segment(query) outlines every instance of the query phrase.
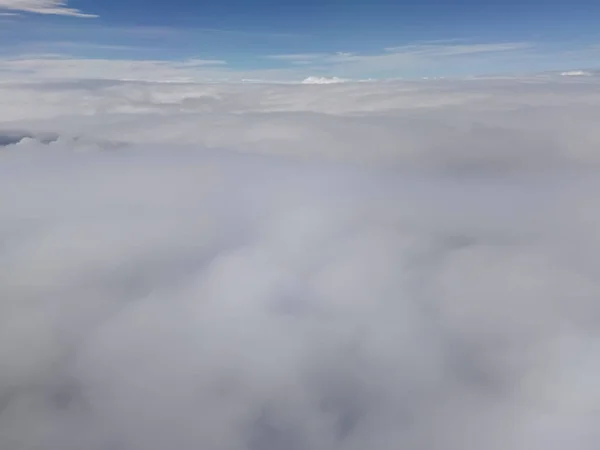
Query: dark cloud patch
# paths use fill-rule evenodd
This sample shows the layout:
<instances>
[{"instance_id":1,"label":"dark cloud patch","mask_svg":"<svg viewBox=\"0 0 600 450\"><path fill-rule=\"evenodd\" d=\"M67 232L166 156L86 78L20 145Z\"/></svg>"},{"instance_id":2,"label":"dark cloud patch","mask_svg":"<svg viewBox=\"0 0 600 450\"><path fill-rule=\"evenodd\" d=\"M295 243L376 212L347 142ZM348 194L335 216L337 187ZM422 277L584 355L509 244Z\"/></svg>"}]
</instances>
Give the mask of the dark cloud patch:
<instances>
[{"instance_id":1,"label":"dark cloud patch","mask_svg":"<svg viewBox=\"0 0 600 450\"><path fill-rule=\"evenodd\" d=\"M24 131L6 131L0 130L0 147L4 147L20 143L23 139L32 139L42 144L49 144L58 140L59 136L53 133L36 133Z\"/></svg>"},{"instance_id":2,"label":"dark cloud patch","mask_svg":"<svg viewBox=\"0 0 600 450\"><path fill-rule=\"evenodd\" d=\"M100 150L117 150L126 147L127 143L119 141L82 136L62 136L57 133L47 132L39 132L17 131L10 130L4 131L0 130L0 148L12 146L19 146L19 150L25 150L31 148L37 148L47 146L52 144L62 148L73 150L93 149Z\"/></svg>"}]
</instances>

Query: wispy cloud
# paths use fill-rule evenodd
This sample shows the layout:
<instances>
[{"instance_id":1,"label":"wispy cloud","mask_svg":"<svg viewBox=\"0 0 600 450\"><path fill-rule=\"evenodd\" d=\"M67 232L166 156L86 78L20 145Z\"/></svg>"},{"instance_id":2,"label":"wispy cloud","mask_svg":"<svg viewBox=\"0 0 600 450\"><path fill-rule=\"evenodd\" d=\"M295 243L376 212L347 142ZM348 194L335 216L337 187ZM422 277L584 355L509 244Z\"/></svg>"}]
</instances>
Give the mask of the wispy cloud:
<instances>
[{"instance_id":1,"label":"wispy cloud","mask_svg":"<svg viewBox=\"0 0 600 450\"><path fill-rule=\"evenodd\" d=\"M185 81L200 78L223 77L227 75L220 68L218 73L212 73L210 69L227 65L226 61L220 60L193 58L181 61L145 60L86 58L75 58L53 54L46 55L31 55L15 58L0 60L0 71L9 74L27 74L31 77L49 79L85 79L96 78L120 80L181 80Z\"/></svg>"},{"instance_id":2,"label":"wispy cloud","mask_svg":"<svg viewBox=\"0 0 600 450\"><path fill-rule=\"evenodd\" d=\"M325 63L330 63L341 62L351 60L357 56L360 58L357 54L350 52L337 52L333 53L302 53L282 54L268 55L264 58L286 62L293 64Z\"/></svg>"},{"instance_id":3,"label":"wispy cloud","mask_svg":"<svg viewBox=\"0 0 600 450\"><path fill-rule=\"evenodd\" d=\"M0 82L23 80L24 76L31 81L111 80L157 82L171 82L224 81L238 82L243 80L272 81L299 81L313 73L313 67L308 67L305 71L299 68L263 69L242 70L231 67L226 60L193 58L181 60L161 60L157 59L139 60L123 58L77 58L54 53L42 54L37 53L11 58L0 58Z\"/></svg>"},{"instance_id":4,"label":"wispy cloud","mask_svg":"<svg viewBox=\"0 0 600 450\"><path fill-rule=\"evenodd\" d=\"M421 43L385 48L383 53L367 54L361 54L349 52L321 53L308 53L286 54L267 55L266 58L275 60L291 62L302 61L312 61L316 63L337 63L356 62L372 60L380 58L398 57L417 58L431 58L461 56L501 52L507 52L528 49L533 47L532 43L522 42L494 43L460 44L449 44L444 42L432 43Z\"/></svg>"},{"instance_id":5,"label":"wispy cloud","mask_svg":"<svg viewBox=\"0 0 600 450\"><path fill-rule=\"evenodd\" d=\"M224 60L209 60L194 58L186 60L179 64L182 67L195 67L216 66L220 66L227 65L227 62Z\"/></svg>"},{"instance_id":6,"label":"wispy cloud","mask_svg":"<svg viewBox=\"0 0 600 450\"><path fill-rule=\"evenodd\" d=\"M309 76L348 79L447 77L505 73L516 68L523 73L572 70L589 67L539 44L524 43L481 43L473 44L455 43L425 44L421 43L383 49L379 53L365 54L342 51L329 53L315 52L263 55L257 55L255 65L241 68L236 64L231 64L217 55L186 55L179 58L163 59L160 54L150 51L150 46L134 42L132 46L124 45L82 43L72 44L68 40L59 45L37 46L27 46L0 59L0 70L3 78L16 79L26 74L37 79L95 79L165 81L238 81L247 79L269 81L301 81ZM143 57L138 48L149 52ZM100 50L91 52L92 56L84 50ZM273 62L265 67L265 60ZM116 51L121 51L116 58Z\"/></svg>"},{"instance_id":7,"label":"wispy cloud","mask_svg":"<svg viewBox=\"0 0 600 450\"><path fill-rule=\"evenodd\" d=\"M523 42L476 43L464 43L458 40L449 40L447 41L435 41L419 42L400 46L388 47L377 53L366 54L346 52L285 54L267 55L266 58L294 65L311 65L315 67L327 67L332 70L367 72L413 69L436 64L441 58L450 61L455 58L486 58L494 55L515 56L535 47L533 43Z\"/></svg>"},{"instance_id":8,"label":"wispy cloud","mask_svg":"<svg viewBox=\"0 0 600 450\"><path fill-rule=\"evenodd\" d=\"M527 49L532 47L532 43L522 42L508 42L504 43L487 43L465 44L454 44L450 45L443 43L423 43L385 48L386 52L393 53L410 53L422 55L437 56L435 57L446 56L450 56L465 55L482 53L503 52Z\"/></svg>"},{"instance_id":9,"label":"wispy cloud","mask_svg":"<svg viewBox=\"0 0 600 450\"><path fill-rule=\"evenodd\" d=\"M292 54L283 54L267 55L266 58L275 60L284 61L294 62L299 61L312 61L326 58L330 55L327 53L296 53Z\"/></svg>"},{"instance_id":10,"label":"wispy cloud","mask_svg":"<svg viewBox=\"0 0 600 450\"><path fill-rule=\"evenodd\" d=\"M253 31L229 29L200 27L181 27L159 26L139 26L118 27L110 27L114 31L140 37L154 37L192 35L203 34L226 35L253 37L280 38L295 38L302 37L305 35L294 33L284 33L265 31Z\"/></svg>"},{"instance_id":11,"label":"wispy cloud","mask_svg":"<svg viewBox=\"0 0 600 450\"><path fill-rule=\"evenodd\" d=\"M67 1L63 0L0 0L0 10L19 11L38 14L51 15L73 16L74 17L91 18L98 17L97 15L84 13L77 9L67 7ZM3 12L2 15L15 14Z\"/></svg>"}]
</instances>

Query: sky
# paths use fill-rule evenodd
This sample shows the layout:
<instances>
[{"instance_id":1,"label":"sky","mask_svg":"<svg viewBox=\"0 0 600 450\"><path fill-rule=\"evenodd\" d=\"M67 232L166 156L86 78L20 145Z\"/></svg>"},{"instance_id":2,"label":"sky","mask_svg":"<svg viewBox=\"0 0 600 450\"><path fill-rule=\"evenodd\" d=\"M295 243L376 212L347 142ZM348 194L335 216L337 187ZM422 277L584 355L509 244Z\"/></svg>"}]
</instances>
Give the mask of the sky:
<instances>
[{"instance_id":1,"label":"sky","mask_svg":"<svg viewBox=\"0 0 600 450\"><path fill-rule=\"evenodd\" d=\"M419 2L361 1L285 1L263 0L252 2L237 0L206 2L175 0L170 2L120 1L0 0L0 56L4 62L2 72L19 73L23 65L13 60L39 61L33 72L60 71L57 65L74 65L76 60L88 68L90 59L121 64L123 72L135 72L140 62L161 62L178 73L154 73L150 78L300 80L310 75L354 79L435 77L583 69L595 68L600 54L600 32L596 28L600 5L592 0L575 0L571 2L533 0L521 1L428 0ZM95 70L87 68L85 77L94 77Z\"/></svg>"},{"instance_id":2,"label":"sky","mask_svg":"<svg viewBox=\"0 0 600 450\"><path fill-rule=\"evenodd\" d=\"M599 450L600 393L600 92L598 6L590 2L417 3L235 2L168 2L0 0L0 450Z\"/></svg>"}]
</instances>

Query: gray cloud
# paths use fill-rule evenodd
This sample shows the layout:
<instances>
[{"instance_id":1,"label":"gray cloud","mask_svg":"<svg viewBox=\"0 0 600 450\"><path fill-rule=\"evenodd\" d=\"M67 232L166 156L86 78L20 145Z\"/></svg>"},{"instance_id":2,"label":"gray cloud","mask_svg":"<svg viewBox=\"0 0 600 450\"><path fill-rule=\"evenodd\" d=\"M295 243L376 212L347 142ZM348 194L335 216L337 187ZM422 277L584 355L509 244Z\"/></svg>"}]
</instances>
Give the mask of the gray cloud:
<instances>
[{"instance_id":1,"label":"gray cloud","mask_svg":"<svg viewBox=\"0 0 600 450\"><path fill-rule=\"evenodd\" d=\"M32 139L40 143L44 144L48 144L57 140L58 136L52 133L48 134L48 133L40 135L39 136L28 132L22 131L18 131L8 130L4 131L0 130L0 147L6 147L6 146L18 144L25 139Z\"/></svg>"},{"instance_id":2,"label":"gray cloud","mask_svg":"<svg viewBox=\"0 0 600 450\"><path fill-rule=\"evenodd\" d=\"M600 248L595 113L598 107L594 77L580 81L557 79L480 80L426 83L365 83L318 86L91 83L2 86L1 129L36 131L3 134L11 151L0 153L0 447L13 449L120 450L206 449L273 450L358 450L366 449L488 450L596 449L600 443L597 423L600 394L598 355L600 339ZM47 145L27 138L50 130L57 140ZM127 145L118 151L106 152L106 142Z\"/></svg>"},{"instance_id":3,"label":"gray cloud","mask_svg":"<svg viewBox=\"0 0 600 450\"><path fill-rule=\"evenodd\" d=\"M75 135L145 146L190 145L252 153L271 154L390 167L402 167L408 170L428 168L435 171L519 171L546 168L587 168L598 164L597 148L600 137L595 131L594 118L599 111L596 91L597 77L567 77L549 75L520 79L476 79L468 81L452 81L368 83L340 83L333 86L310 85L80 82L47 84L9 85L1 92L6 101L0 107L0 115L11 128L52 131L67 136Z\"/></svg>"}]
</instances>

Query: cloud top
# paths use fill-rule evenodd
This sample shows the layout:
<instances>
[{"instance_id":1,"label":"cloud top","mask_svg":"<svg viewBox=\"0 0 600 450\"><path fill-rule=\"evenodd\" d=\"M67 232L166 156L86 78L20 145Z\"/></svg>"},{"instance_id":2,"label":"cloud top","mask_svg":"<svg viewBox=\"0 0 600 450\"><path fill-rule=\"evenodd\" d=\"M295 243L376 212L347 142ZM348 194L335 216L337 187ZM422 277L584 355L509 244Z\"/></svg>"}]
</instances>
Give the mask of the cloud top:
<instances>
[{"instance_id":1,"label":"cloud top","mask_svg":"<svg viewBox=\"0 0 600 450\"><path fill-rule=\"evenodd\" d=\"M104 80L5 83L0 85L0 306L0 449L128 450L202 449L211 450L549 450L594 450L600 447L597 414L600 403L600 307L600 224L597 113L600 108L595 77L562 77L416 82L342 83L319 86L270 84L162 83Z\"/></svg>"}]
</instances>

